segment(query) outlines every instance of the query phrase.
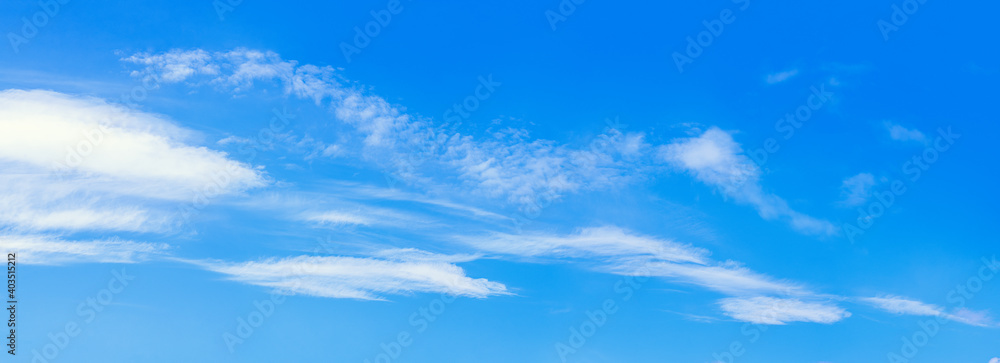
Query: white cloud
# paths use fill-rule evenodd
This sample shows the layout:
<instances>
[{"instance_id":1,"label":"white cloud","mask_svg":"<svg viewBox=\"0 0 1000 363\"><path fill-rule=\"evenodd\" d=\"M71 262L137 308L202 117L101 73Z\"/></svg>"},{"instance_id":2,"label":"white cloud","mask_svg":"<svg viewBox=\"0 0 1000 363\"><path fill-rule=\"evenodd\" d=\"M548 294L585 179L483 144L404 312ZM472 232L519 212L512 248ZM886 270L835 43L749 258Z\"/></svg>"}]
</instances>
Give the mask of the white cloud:
<instances>
[{"instance_id":1,"label":"white cloud","mask_svg":"<svg viewBox=\"0 0 1000 363\"><path fill-rule=\"evenodd\" d=\"M460 240L478 249L489 252L529 257L604 258L611 257L631 257L644 256L659 260L681 262L706 263L708 252L702 249L670 241L630 234L620 228L612 227L601 227L599 228L585 228L575 235L563 236L536 234L516 235L497 233L485 238L460 237Z\"/></svg>"},{"instance_id":2,"label":"white cloud","mask_svg":"<svg viewBox=\"0 0 1000 363\"><path fill-rule=\"evenodd\" d=\"M898 141L914 141L923 143L927 142L926 136L918 130L914 129L908 129L900 125L887 121L883 124L889 132L891 139Z\"/></svg>"},{"instance_id":3,"label":"white cloud","mask_svg":"<svg viewBox=\"0 0 1000 363\"><path fill-rule=\"evenodd\" d=\"M437 127L430 119L409 114L379 96L370 95L342 78L334 68L303 65L283 59L276 53L244 49L236 49L228 52L208 53L202 50L182 51L176 50L160 54L140 53L122 60L144 66L135 76L154 74L166 82L193 82L240 92L258 83L278 84L287 94L326 105L338 119L355 128L365 148L363 156L389 169L401 179L414 183L426 182L422 175L436 170L451 173L477 192L492 197L502 198L523 208L528 208L571 192L607 187L626 180L640 168L629 161L640 157L647 146L641 133L625 133L612 129L594 139L590 144L575 148L544 140L527 140L527 130L506 129L493 134L493 139L479 140ZM336 150L325 148L315 155L336 155Z\"/></svg>"},{"instance_id":4,"label":"white cloud","mask_svg":"<svg viewBox=\"0 0 1000 363\"><path fill-rule=\"evenodd\" d=\"M789 207L786 201L775 195L765 192L760 184L760 169L743 151L739 144L735 142L730 134L716 127L712 127L699 136L679 139L670 144L660 147L660 157L674 166L690 173L698 180L717 189L722 193L739 203L748 204L756 208L760 216L765 219L780 219L785 221L802 233L829 235L836 234L836 229L830 222L814 218L796 211Z\"/></svg>"},{"instance_id":5,"label":"white cloud","mask_svg":"<svg viewBox=\"0 0 1000 363\"><path fill-rule=\"evenodd\" d=\"M385 259L331 256L302 256L237 263L214 261L194 261L199 265L209 270L228 275L230 280L271 288L279 292L331 298L347 298L371 300L383 300L386 294L408 294L420 292L441 293L479 298L508 294L506 287L501 283L467 277L463 269L427 254L411 251L393 251L385 253L395 258ZM414 260L400 260L402 256L419 256Z\"/></svg>"},{"instance_id":6,"label":"white cloud","mask_svg":"<svg viewBox=\"0 0 1000 363\"><path fill-rule=\"evenodd\" d=\"M616 227L586 228L573 235L556 235L534 234L515 235L496 233L486 237L459 237L458 240L484 252L535 258L584 259L600 271L624 275L661 277L682 283L692 284L730 295L758 294L763 293L789 295L801 295L810 294L801 285L776 279L755 272L732 261L718 262L710 260L708 251L677 242L633 234Z\"/></svg>"},{"instance_id":7,"label":"white cloud","mask_svg":"<svg viewBox=\"0 0 1000 363\"><path fill-rule=\"evenodd\" d=\"M396 248L377 251L371 254L371 257L403 262L436 262L453 263L470 262L482 257L478 254L441 254L433 253L413 248Z\"/></svg>"},{"instance_id":8,"label":"white cloud","mask_svg":"<svg viewBox=\"0 0 1000 363\"><path fill-rule=\"evenodd\" d=\"M211 57L208 52L202 50L186 51L176 50L158 55L147 54L126 58L130 61L146 65L157 69L164 82L176 82L181 81L195 74L217 74L219 71L219 67L211 63Z\"/></svg>"},{"instance_id":9,"label":"white cloud","mask_svg":"<svg viewBox=\"0 0 1000 363\"><path fill-rule=\"evenodd\" d=\"M323 224L340 225L369 225L373 224L373 220L355 213L335 211L328 211L312 214L306 217L306 220Z\"/></svg>"},{"instance_id":10,"label":"white cloud","mask_svg":"<svg viewBox=\"0 0 1000 363\"><path fill-rule=\"evenodd\" d=\"M994 357L987 363L1000 363L1000 357Z\"/></svg>"},{"instance_id":11,"label":"white cloud","mask_svg":"<svg viewBox=\"0 0 1000 363\"><path fill-rule=\"evenodd\" d=\"M235 136L229 136L219 140L218 139L217 144L221 145L238 144L249 144L253 142L252 140L247 138Z\"/></svg>"},{"instance_id":12,"label":"white cloud","mask_svg":"<svg viewBox=\"0 0 1000 363\"><path fill-rule=\"evenodd\" d=\"M191 201L201 193L212 195L230 194L265 185L267 181L261 172L249 166L229 159L225 153L187 144L194 132L176 126L161 116L128 109L96 98L78 97L48 91L0 90L0 171L0 181L5 186L0 192L0 225L28 230L94 230L159 231L171 224L166 213L143 207L144 201Z\"/></svg>"},{"instance_id":13,"label":"white cloud","mask_svg":"<svg viewBox=\"0 0 1000 363\"><path fill-rule=\"evenodd\" d=\"M798 74L799 70L797 69L794 69L786 71L767 75L766 82L769 84L774 84L782 82Z\"/></svg>"},{"instance_id":14,"label":"white cloud","mask_svg":"<svg viewBox=\"0 0 1000 363\"><path fill-rule=\"evenodd\" d=\"M847 178L842 182L841 189L841 198L840 205L846 207L853 207L861 205L865 203L871 195L872 189L876 184L874 176L869 173L860 173L851 177Z\"/></svg>"},{"instance_id":15,"label":"white cloud","mask_svg":"<svg viewBox=\"0 0 1000 363\"><path fill-rule=\"evenodd\" d=\"M24 231L65 231L101 230L141 232L160 231L166 229L169 224L169 218L163 213L127 203L118 203L115 198L102 198L87 195L86 187L95 181L85 179L69 181L53 180L50 176L29 174L17 174L15 170L7 169L5 174L0 174L0 184L3 188L0 192L0 226L5 226Z\"/></svg>"},{"instance_id":16,"label":"white cloud","mask_svg":"<svg viewBox=\"0 0 1000 363\"><path fill-rule=\"evenodd\" d=\"M812 294L799 284L787 281L779 280L766 275L755 272L732 261L708 265L683 264L656 262L649 263L647 266L634 269L632 274L645 274L672 279L682 282L694 284L715 291L731 295L743 295L765 293L787 295L807 295Z\"/></svg>"},{"instance_id":17,"label":"white cloud","mask_svg":"<svg viewBox=\"0 0 1000 363\"><path fill-rule=\"evenodd\" d=\"M899 314L925 316L936 316L944 314L943 309L938 306L917 301L898 296L888 295L887 296L864 298L860 300L885 311L895 314Z\"/></svg>"},{"instance_id":18,"label":"white cloud","mask_svg":"<svg viewBox=\"0 0 1000 363\"><path fill-rule=\"evenodd\" d=\"M985 310L981 311L977 311L965 308L960 308L945 316L951 320L974 326L983 327L994 327L998 325L991 317L988 311Z\"/></svg>"},{"instance_id":19,"label":"white cloud","mask_svg":"<svg viewBox=\"0 0 1000 363\"><path fill-rule=\"evenodd\" d=\"M336 182L326 186L323 191L345 198L372 200L386 200L412 202L435 207L456 215L466 217L473 216L493 220L509 220L510 217L467 205L458 203L448 199L438 198L404 191L398 188L385 188L353 183Z\"/></svg>"},{"instance_id":20,"label":"white cloud","mask_svg":"<svg viewBox=\"0 0 1000 363\"><path fill-rule=\"evenodd\" d=\"M147 260L152 257L165 254L169 247L165 244L143 243L115 239L84 241L65 241L55 237L35 235L0 235L0 248L4 251L15 251L18 255L18 263L44 265L58 265L72 263L134 263Z\"/></svg>"},{"instance_id":21,"label":"white cloud","mask_svg":"<svg viewBox=\"0 0 1000 363\"><path fill-rule=\"evenodd\" d=\"M870 305L893 314L923 316L933 316L940 317L959 322L969 325L982 327L991 326L995 324L987 311L975 311L964 308L960 308L949 313L943 308L939 306L922 302L904 297L889 295L877 297L860 298L859 300Z\"/></svg>"},{"instance_id":22,"label":"white cloud","mask_svg":"<svg viewBox=\"0 0 1000 363\"><path fill-rule=\"evenodd\" d=\"M726 298L719 301L720 306L727 315L737 320L759 324L782 325L793 322L808 322L828 324L835 323L852 315L841 307L827 303L802 301L798 299L784 299L758 296L749 298Z\"/></svg>"},{"instance_id":23,"label":"white cloud","mask_svg":"<svg viewBox=\"0 0 1000 363\"><path fill-rule=\"evenodd\" d=\"M160 116L127 109L98 99L77 97L46 91L7 90L0 92L0 126L4 131L0 136L0 160L23 163L47 170L67 168L82 174L103 176L112 180L154 184L132 192L161 197L177 196L182 191L197 190L216 181L212 178L224 173L230 180L222 191L239 190L263 185L265 181L257 171L244 164L227 159L226 153L184 144L191 132L174 126Z\"/></svg>"}]
</instances>

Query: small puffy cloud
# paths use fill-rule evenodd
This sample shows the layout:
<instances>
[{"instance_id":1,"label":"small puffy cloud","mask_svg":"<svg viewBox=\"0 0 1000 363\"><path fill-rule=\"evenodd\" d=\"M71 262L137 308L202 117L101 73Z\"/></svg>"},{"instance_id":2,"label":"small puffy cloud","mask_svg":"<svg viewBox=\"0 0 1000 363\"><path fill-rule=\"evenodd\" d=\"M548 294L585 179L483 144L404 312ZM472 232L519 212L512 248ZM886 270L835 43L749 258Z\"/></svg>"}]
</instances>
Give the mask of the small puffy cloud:
<instances>
[{"instance_id":1,"label":"small puffy cloud","mask_svg":"<svg viewBox=\"0 0 1000 363\"><path fill-rule=\"evenodd\" d=\"M888 131L891 138L897 141L914 141L922 143L927 143L927 138L921 131L914 129L908 129L898 124L893 123L887 120L884 125Z\"/></svg>"},{"instance_id":2,"label":"small puffy cloud","mask_svg":"<svg viewBox=\"0 0 1000 363\"><path fill-rule=\"evenodd\" d=\"M846 310L835 305L821 302L810 302L797 299L785 299L759 296L748 298L726 298L719 301L719 305L725 314L737 320L756 324L783 325L793 322L807 322L829 324L834 323L851 316Z\"/></svg>"},{"instance_id":3,"label":"small puffy cloud","mask_svg":"<svg viewBox=\"0 0 1000 363\"><path fill-rule=\"evenodd\" d=\"M839 202L840 206L851 207L859 206L865 203L871 195L872 189L876 184L874 176L869 173L860 173L851 177L847 178L842 182L841 189L841 199Z\"/></svg>"},{"instance_id":4,"label":"small puffy cloud","mask_svg":"<svg viewBox=\"0 0 1000 363\"><path fill-rule=\"evenodd\" d=\"M738 203L750 205L757 209L759 215L767 220L777 219L784 220L800 232L810 234L831 235L836 233L836 229L830 222L812 217L793 210L782 198L764 191L760 183L760 169L751 159L744 154L742 148L729 133L713 126L698 136L678 139L671 143L660 148L660 157L673 166L691 174L700 181L715 188Z\"/></svg>"}]
</instances>

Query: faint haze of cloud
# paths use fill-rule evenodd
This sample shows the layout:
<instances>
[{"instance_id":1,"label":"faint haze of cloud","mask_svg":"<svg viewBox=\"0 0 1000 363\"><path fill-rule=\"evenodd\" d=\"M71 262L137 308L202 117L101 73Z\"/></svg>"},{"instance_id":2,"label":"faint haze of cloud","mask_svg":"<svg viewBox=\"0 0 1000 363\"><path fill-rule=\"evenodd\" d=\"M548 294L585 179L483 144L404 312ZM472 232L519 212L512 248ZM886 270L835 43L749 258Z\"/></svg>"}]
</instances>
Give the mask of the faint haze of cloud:
<instances>
[{"instance_id":1,"label":"faint haze of cloud","mask_svg":"<svg viewBox=\"0 0 1000 363\"><path fill-rule=\"evenodd\" d=\"M727 132L713 126L699 136L677 139L673 143L659 147L660 158L677 168L690 173L698 180L715 188L723 194L739 203L753 206L761 217L769 220L778 219L787 222L795 229L803 233L822 235L834 235L837 229L830 222L812 217L793 210L784 199L764 191L760 183L760 169L751 159L744 154L741 146Z\"/></svg>"},{"instance_id":2,"label":"faint haze of cloud","mask_svg":"<svg viewBox=\"0 0 1000 363\"><path fill-rule=\"evenodd\" d=\"M898 314L928 316L935 316L943 314L943 308L938 306L917 301L898 296L887 295L879 297L862 298L861 300L878 308L891 313Z\"/></svg>"},{"instance_id":3,"label":"faint haze of cloud","mask_svg":"<svg viewBox=\"0 0 1000 363\"><path fill-rule=\"evenodd\" d=\"M500 283L467 277L460 267L446 262L449 258L411 250L397 250L384 253L388 259L357 257L329 256L302 256L282 258L274 258L239 263L218 261L188 261L208 270L224 274L231 280L259 286L268 287L280 292L330 298L346 298L368 300L386 300L382 295L392 294L396 295L420 292L445 293L476 298L508 294L506 286Z\"/></svg>"},{"instance_id":4,"label":"faint haze of cloud","mask_svg":"<svg viewBox=\"0 0 1000 363\"><path fill-rule=\"evenodd\" d=\"M67 241L57 237L41 235L0 235L0 248L6 251L12 251L18 253L18 263L37 265L59 265L75 263L135 263L144 261L157 256L164 255L170 247L166 244L146 243L115 239L84 241Z\"/></svg>"},{"instance_id":5,"label":"faint haze of cloud","mask_svg":"<svg viewBox=\"0 0 1000 363\"><path fill-rule=\"evenodd\" d=\"M799 70L797 69L793 69L791 70L785 71L767 75L766 80L767 84L774 84L783 82L793 77L798 74Z\"/></svg>"},{"instance_id":6,"label":"faint haze of cloud","mask_svg":"<svg viewBox=\"0 0 1000 363\"><path fill-rule=\"evenodd\" d=\"M863 205L871 195L873 187L877 184L874 177L871 173L860 173L844 180L841 186L841 199L838 204L845 207L853 207Z\"/></svg>"},{"instance_id":7,"label":"faint haze of cloud","mask_svg":"<svg viewBox=\"0 0 1000 363\"><path fill-rule=\"evenodd\" d=\"M306 217L307 220L321 223L338 225L342 224L363 225L371 225L373 221L357 214L337 211L325 211L327 212L316 213Z\"/></svg>"},{"instance_id":8,"label":"faint haze of cloud","mask_svg":"<svg viewBox=\"0 0 1000 363\"><path fill-rule=\"evenodd\" d=\"M952 313L947 312L945 308L935 305L925 303L904 297L892 295L885 295L877 297L861 298L860 301L887 312L900 315L929 316L939 317L973 326L985 327L995 325L988 312L982 311L975 311L964 308L954 309Z\"/></svg>"},{"instance_id":9,"label":"faint haze of cloud","mask_svg":"<svg viewBox=\"0 0 1000 363\"><path fill-rule=\"evenodd\" d=\"M705 250L674 242L631 234L619 228L614 227L584 228L577 234L564 236L540 234L515 235L496 233L484 238L461 237L460 240L476 248L484 251L529 257L544 257L548 256L577 258L646 256L653 259L678 262L705 263L709 252Z\"/></svg>"}]
</instances>

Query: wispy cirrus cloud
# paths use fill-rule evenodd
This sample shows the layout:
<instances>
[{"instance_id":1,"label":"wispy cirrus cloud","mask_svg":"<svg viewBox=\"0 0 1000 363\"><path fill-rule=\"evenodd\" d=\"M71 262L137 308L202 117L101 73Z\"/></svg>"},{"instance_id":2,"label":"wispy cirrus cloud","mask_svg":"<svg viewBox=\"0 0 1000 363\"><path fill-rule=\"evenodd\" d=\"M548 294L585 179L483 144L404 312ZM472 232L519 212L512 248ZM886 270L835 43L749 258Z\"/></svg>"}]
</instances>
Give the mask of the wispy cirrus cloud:
<instances>
[{"instance_id":1,"label":"wispy cirrus cloud","mask_svg":"<svg viewBox=\"0 0 1000 363\"><path fill-rule=\"evenodd\" d=\"M493 133L491 138L479 139L447 130L428 118L408 113L378 96L372 95L341 77L337 69L304 64L282 59L277 53L245 49L235 49L223 52L207 52L203 50L174 50L163 53L138 53L122 60L142 66L134 75L154 75L168 83L184 82L196 85L206 85L234 92L242 92L261 83L280 86L289 95L325 105L335 117L356 130L365 149L364 157L385 167L401 179L416 183L426 180L421 175L422 171L434 170L449 173L480 194L505 200L519 206L535 205L542 197L554 199L563 194L606 187L628 180L637 168L633 160L642 157L647 146L643 133L625 133L611 128L588 144L574 147L545 140L529 139L527 130L509 128Z\"/></svg>"},{"instance_id":2,"label":"wispy cirrus cloud","mask_svg":"<svg viewBox=\"0 0 1000 363\"><path fill-rule=\"evenodd\" d=\"M860 298L859 300L869 305L890 313L901 315L930 316L939 317L966 324L981 327L992 326L996 324L986 311L974 311L969 309L963 308L956 309L952 312L947 312L945 308L935 305L926 303L905 297L892 295L882 295L884 296Z\"/></svg>"},{"instance_id":3,"label":"wispy cirrus cloud","mask_svg":"<svg viewBox=\"0 0 1000 363\"><path fill-rule=\"evenodd\" d=\"M305 216L306 220L322 224L339 225L370 225L376 222L370 218L369 218L356 213L340 211L326 211L322 212L311 213Z\"/></svg>"},{"instance_id":4,"label":"wispy cirrus cloud","mask_svg":"<svg viewBox=\"0 0 1000 363\"><path fill-rule=\"evenodd\" d=\"M283 293L332 298L346 298L368 300L385 300L385 295L405 295L415 293L441 293L478 298L509 294L505 285L484 279L468 278L462 268L445 261L460 261L467 260L466 256L453 257L437 255L415 250L392 250L382 254L384 258L332 256L303 256L275 258L244 262L204 261L188 261L205 269L226 275L228 279L252 285L267 287Z\"/></svg>"},{"instance_id":5,"label":"wispy cirrus cloud","mask_svg":"<svg viewBox=\"0 0 1000 363\"><path fill-rule=\"evenodd\" d=\"M230 51L176 50L160 53L137 53L122 60L140 66L135 75L154 75L167 82L203 85L237 93L245 92L252 87L278 86L288 95L311 101L328 108L337 119L354 128L365 150L363 157L380 165L400 179L425 186L429 181L426 173L442 172L450 176L434 180L456 179L475 193L492 198L499 198L525 209L580 191L599 190L621 185L656 169L654 158L658 155L684 170L691 171L699 180L719 188L739 202L755 206L762 217L769 219L785 219L798 231L820 235L835 234L837 230L830 223L793 210L783 199L763 191L758 182L759 173L745 156L739 155L739 146L715 127L696 140L679 141L658 149L648 143L643 132L623 132L612 126L588 142L572 146L548 140L530 138L528 130L509 128L502 129L483 139L446 130L433 119L408 113L402 108L344 79L336 68L315 66L285 59L273 52L239 48Z\"/></svg>"},{"instance_id":6,"label":"wispy cirrus cloud","mask_svg":"<svg viewBox=\"0 0 1000 363\"><path fill-rule=\"evenodd\" d=\"M760 183L761 169L748 157L744 154L741 146L727 132L713 126L700 135L692 137L678 139L671 143L660 147L659 152L660 158L677 168L691 174L700 181L715 188L721 193L739 203L753 206L761 217L769 220L778 219L786 221L795 229L804 233L822 235L832 235L837 232L832 223L803 214L792 209L785 200L764 190Z\"/></svg>"},{"instance_id":7,"label":"wispy cirrus cloud","mask_svg":"<svg viewBox=\"0 0 1000 363\"><path fill-rule=\"evenodd\" d=\"M532 234L523 234L515 235L503 233L494 233L485 237L458 237L459 240L479 250L496 253L528 257L593 258L628 258L645 257L656 260L695 263L705 263L709 254L706 250L675 242L633 234L616 227L583 228L579 233L570 235Z\"/></svg>"},{"instance_id":8,"label":"wispy cirrus cloud","mask_svg":"<svg viewBox=\"0 0 1000 363\"><path fill-rule=\"evenodd\" d=\"M145 261L152 258L165 255L170 248L167 244L135 242L113 238L109 239L84 241L67 241L55 236L37 235L0 235L0 247L5 251L12 251L18 254L18 263L37 265L59 265L75 263L135 263Z\"/></svg>"},{"instance_id":9,"label":"wispy cirrus cloud","mask_svg":"<svg viewBox=\"0 0 1000 363\"><path fill-rule=\"evenodd\" d=\"M937 316L943 314L943 308L938 306L898 296L886 295L886 296L862 298L859 300L885 311L896 314L914 315L923 316Z\"/></svg>"},{"instance_id":10,"label":"wispy cirrus cloud","mask_svg":"<svg viewBox=\"0 0 1000 363\"><path fill-rule=\"evenodd\" d=\"M584 228L576 233L567 235L535 234L512 235L499 233L478 237L457 237L458 240L483 252L530 258L546 258L562 261L572 260L586 263L597 271L625 275L660 277L670 281L693 285L725 294L740 296L766 294L796 296L804 296L813 294L801 284L774 278L751 270L734 261L714 261L707 250L669 240L635 234L617 227Z\"/></svg>"},{"instance_id":11,"label":"wispy cirrus cloud","mask_svg":"<svg viewBox=\"0 0 1000 363\"><path fill-rule=\"evenodd\" d=\"M816 301L803 301L799 299L785 299L769 297L753 297L749 298L727 298L719 301L721 309L729 316L735 319L758 324L781 325L796 322L804 322L830 324L851 316L851 313L837 306L828 303Z\"/></svg>"}]
</instances>

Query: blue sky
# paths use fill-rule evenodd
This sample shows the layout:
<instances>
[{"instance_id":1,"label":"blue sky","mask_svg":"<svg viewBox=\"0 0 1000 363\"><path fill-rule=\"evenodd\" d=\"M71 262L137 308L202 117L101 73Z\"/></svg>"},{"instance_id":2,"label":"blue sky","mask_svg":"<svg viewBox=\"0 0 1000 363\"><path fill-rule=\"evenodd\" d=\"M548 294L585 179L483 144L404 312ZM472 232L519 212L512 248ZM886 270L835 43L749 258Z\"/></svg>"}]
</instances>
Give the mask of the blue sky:
<instances>
[{"instance_id":1,"label":"blue sky","mask_svg":"<svg viewBox=\"0 0 1000 363\"><path fill-rule=\"evenodd\" d=\"M996 232L996 87L1000 77L1000 56L994 44L996 3L891 1L781 4L747 1L641 3L581 1L450 3L371 1L280 5L249 1L49 2L10 1L0 5L5 43L0 49L0 250L17 253L17 355L4 354L3 362L274 362L278 361L405 362L451 361L472 362L999 362L1000 321Z\"/></svg>"}]
</instances>

